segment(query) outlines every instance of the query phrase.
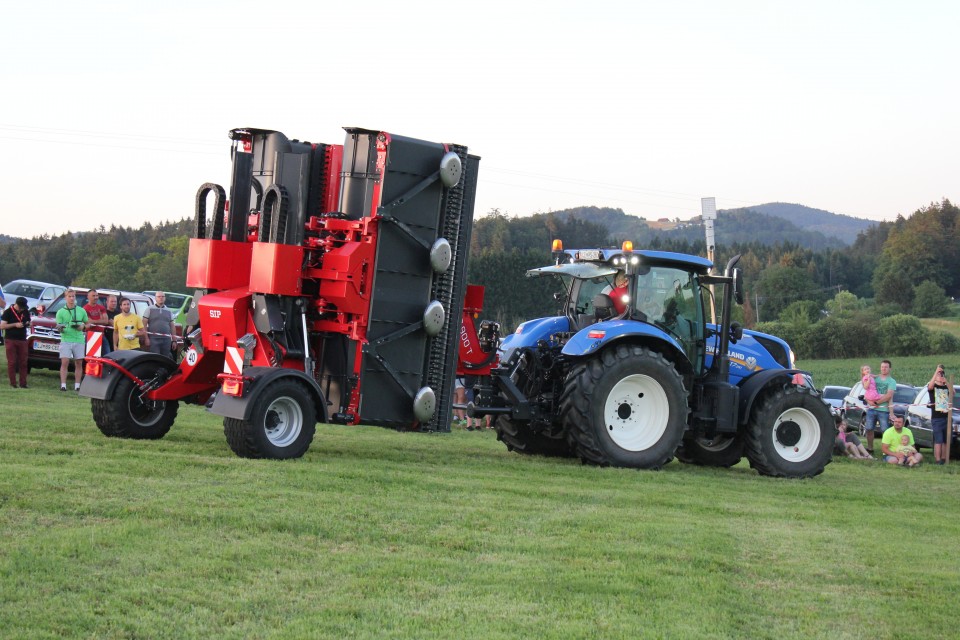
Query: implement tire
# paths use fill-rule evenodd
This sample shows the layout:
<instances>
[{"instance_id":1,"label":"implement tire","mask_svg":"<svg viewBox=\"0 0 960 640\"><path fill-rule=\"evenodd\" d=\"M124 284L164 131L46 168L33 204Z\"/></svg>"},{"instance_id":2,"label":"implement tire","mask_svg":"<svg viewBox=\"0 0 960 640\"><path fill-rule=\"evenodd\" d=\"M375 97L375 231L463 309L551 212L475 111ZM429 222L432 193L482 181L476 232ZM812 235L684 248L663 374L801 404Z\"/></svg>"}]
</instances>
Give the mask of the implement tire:
<instances>
[{"instance_id":1,"label":"implement tire","mask_svg":"<svg viewBox=\"0 0 960 640\"><path fill-rule=\"evenodd\" d=\"M174 422L178 411L178 401L152 401L142 397L140 389L130 378L123 376L118 382L111 398L107 400L91 399L91 408L94 420L101 432L107 436L134 439L161 439L168 433ZM149 380L165 369L167 374L173 369L173 362L168 366L152 362L136 365L130 369L132 373L142 380Z\"/></svg>"},{"instance_id":2,"label":"implement tire","mask_svg":"<svg viewBox=\"0 0 960 640\"><path fill-rule=\"evenodd\" d=\"M744 454L744 445L743 438L739 435L725 435L717 435L713 440L701 437L695 438L685 438L676 453L676 458L682 462L703 466L721 467L728 468L733 466L740 462Z\"/></svg>"},{"instance_id":3,"label":"implement tire","mask_svg":"<svg viewBox=\"0 0 960 640\"><path fill-rule=\"evenodd\" d=\"M544 432L538 433L531 432L528 421L511 420L507 415L499 415L494 424L498 439L505 444L509 451L529 455L540 455L550 457L573 457L574 454L562 433L555 438Z\"/></svg>"},{"instance_id":4,"label":"implement tire","mask_svg":"<svg viewBox=\"0 0 960 640\"><path fill-rule=\"evenodd\" d=\"M584 463L642 469L658 469L672 460L686 428L689 408L682 379L671 362L660 353L637 345L617 345L575 366L567 376L561 404L561 414L571 446Z\"/></svg>"},{"instance_id":5,"label":"implement tire","mask_svg":"<svg viewBox=\"0 0 960 640\"><path fill-rule=\"evenodd\" d=\"M248 420L225 418L223 422L227 442L236 455L247 458L288 459L302 457L312 443L316 427L316 411L311 396L301 383L290 379L283 379L271 383L256 400Z\"/></svg>"},{"instance_id":6,"label":"implement tire","mask_svg":"<svg viewBox=\"0 0 960 640\"><path fill-rule=\"evenodd\" d=\"M835 424L828 406L816 395L804 387L788 385L769 389L758 398L752 409L746 432L746 455L752 468L756 469L761 475L792 478L804 478L819 475L831 461L835 435Z\"/></svg>"}]
</instances>

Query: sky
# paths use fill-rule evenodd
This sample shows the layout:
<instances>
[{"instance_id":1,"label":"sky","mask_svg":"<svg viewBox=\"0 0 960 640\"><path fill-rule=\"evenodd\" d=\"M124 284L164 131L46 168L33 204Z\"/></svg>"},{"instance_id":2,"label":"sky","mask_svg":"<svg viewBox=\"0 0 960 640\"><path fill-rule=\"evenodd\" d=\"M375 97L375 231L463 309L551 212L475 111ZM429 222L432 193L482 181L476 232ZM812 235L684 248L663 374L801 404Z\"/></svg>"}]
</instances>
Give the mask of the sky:
<instances>
[{"instance_id":1,"label":"sky","mask_svg":"<svg viewBox=\"0 0 960 640\"><path fill-rule=\"evenodd\" d=\"M772 202L796 203L871 220L890 220L946 198L959 201L960 100L955 43L960 3L929 1L755 1L507 2L324 2L223 0L150 2L55 2L5 4L0 21L0 164L5 204L0 233L23 237L192 218L196 190L205 181L230 186L229 130L240 126L273 129L303 141L343 143L343 127L364 127L432 141L463 144L481 158L475 213L522 215L587 205L613 207L649 219L699 216L702 197L715 197L719 210Z\"/></svg>"}]
</instances>

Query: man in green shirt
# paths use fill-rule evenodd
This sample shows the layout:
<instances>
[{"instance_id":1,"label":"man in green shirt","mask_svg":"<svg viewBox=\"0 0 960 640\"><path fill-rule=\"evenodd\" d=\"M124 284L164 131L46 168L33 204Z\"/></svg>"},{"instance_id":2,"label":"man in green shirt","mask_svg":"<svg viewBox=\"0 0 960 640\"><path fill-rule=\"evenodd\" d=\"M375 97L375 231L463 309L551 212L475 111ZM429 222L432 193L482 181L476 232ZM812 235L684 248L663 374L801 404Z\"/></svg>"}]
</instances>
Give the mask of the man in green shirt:
<instances>
[{"instance_id":1,"label":"man in green shirt","mask_svg":"<svg viewBox=\"0 0 960 640\"><path fill-rule=\"evenodd\" d=\"M74 362L75 384L75 390L79 390L83 374L83 362L85 355L85 332L89 319L85 310L76 304L76 293L72 290L67 290L64 295L65 299L65 306L58 310L56 314L57 328L60 332L61 340L59 350L61 365L60 371L61 391L66 391L66 383L70 362Z\"/></svg>"}]
</instances>

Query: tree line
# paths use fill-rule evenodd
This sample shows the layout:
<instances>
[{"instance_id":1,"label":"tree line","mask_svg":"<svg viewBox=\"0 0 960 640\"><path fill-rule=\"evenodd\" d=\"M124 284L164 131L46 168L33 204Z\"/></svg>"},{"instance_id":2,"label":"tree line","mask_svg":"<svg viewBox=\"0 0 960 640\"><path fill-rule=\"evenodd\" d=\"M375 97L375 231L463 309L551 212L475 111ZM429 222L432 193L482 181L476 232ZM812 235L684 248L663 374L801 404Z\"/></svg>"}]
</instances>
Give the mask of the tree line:
<instances>
[{"instance_id":1,"label":"tree line","mask_svg":"<svg viewBox=\"0 0 960 640\"><path fill-rule=\"evenodd\" d=\"M893 317L936 317L948 314L948 296L960 295L960 224L960 209L945 199L890 222L881 222L860 233L852 247L785 240L770 243L768 235L781 223L775 221L760 231L765 241L757 240L756 219L739 211L728 216L714 259L722 267L732 255L741 255L747 299L735 316L749 328L755 327L786 338L802 357L830 357L870 355L879 343L889 344L879 325L897 326L895 333L917 335L903 349L953 349L949 338L921 332L909 321ZM669 234L655 233L639 218L625 222L623 215L609 217L616 230L576 215L587 211L596 217L599 209L587 208L514 217L494 209L476 219L472 231L468 280L486 287L484 317L497 320L509 331L525 320L556 313L558 283L550 278L525 278L525 271L551 263L551 240L561 238L566 247L617 247L625 238L644 248L706 256L702 229ZM27 278L63 284L134 290L157 289L185 292L187 254L192 221L184 220L134 228L112 226L87 233L70 233L0 242L0 282ZM735 241L737 224L744 224L743 241Z\"/></svg>"}]
</instances>

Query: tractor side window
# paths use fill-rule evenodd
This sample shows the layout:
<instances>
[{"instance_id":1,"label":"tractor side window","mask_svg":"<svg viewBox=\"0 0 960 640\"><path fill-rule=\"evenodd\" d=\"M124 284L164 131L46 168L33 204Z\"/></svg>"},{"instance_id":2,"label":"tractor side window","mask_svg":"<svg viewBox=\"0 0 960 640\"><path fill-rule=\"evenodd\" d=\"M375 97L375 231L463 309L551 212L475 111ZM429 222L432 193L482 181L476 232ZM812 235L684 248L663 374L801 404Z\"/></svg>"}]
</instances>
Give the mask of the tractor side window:
<instances>
[{"instance_id":1,"label":"tractor side window","mask_svg":"<svg viewBox=\"0 0 960 640\"><path fill-rule=\"evenodd\" d=\"M593 298L600 293L608 293L612 288L612 283L611 278L603 277L582 281L577 297L577 313L593 317L595 311L593 303Z\"/></svg>"}]
</instances>

